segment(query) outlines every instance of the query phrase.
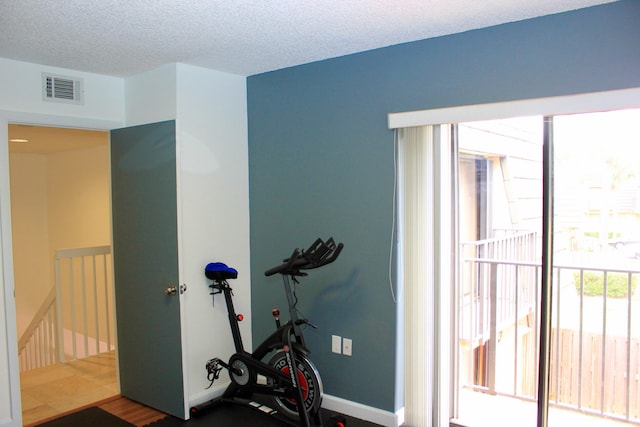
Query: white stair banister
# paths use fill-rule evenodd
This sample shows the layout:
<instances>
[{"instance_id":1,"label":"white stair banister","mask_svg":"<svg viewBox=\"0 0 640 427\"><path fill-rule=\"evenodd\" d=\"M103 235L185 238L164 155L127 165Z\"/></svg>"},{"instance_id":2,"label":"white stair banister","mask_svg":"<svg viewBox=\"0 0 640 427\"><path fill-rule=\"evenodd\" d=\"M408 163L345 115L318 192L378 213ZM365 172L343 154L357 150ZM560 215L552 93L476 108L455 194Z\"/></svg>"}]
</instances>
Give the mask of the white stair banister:
<instances>
[{"instance_id":1,"label":"white stair banister","mask_svg":"<svg viewBox=\"0 0 640 427\"><path fill-rule=\"evenodd\" d=\"M55 266L55 284L18 343L19 357L21 371L93 355L114 349L113 342L113 304L109 303L113 296L113 288L111 274L111 246L99 246L83 248L61 249L56 251L54 262Z\"/></svg>"}]
</instances>

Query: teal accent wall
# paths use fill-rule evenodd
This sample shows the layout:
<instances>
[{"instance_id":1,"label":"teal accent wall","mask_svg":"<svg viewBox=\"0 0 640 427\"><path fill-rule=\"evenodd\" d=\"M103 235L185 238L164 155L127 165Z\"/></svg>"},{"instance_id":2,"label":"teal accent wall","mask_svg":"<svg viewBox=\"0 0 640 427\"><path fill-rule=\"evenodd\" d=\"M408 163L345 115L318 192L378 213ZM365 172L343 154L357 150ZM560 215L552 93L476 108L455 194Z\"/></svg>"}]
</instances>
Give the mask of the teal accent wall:
<instances>
[{"instance_id":1,"label":"teal accent wall","mask_svg":"<svg viewBox=\"0 0 640 427\"><path fill-rule=\"evenodd\" d=\"M286 307L278 277L264 278L263 271L283 260L295 246L304 247L318 237L333 236L346 245L342 255L334 264L311 272L298 287L299 309L320 327L307 333L308 343L328 394L392 412L402 406L401 378L396 375L396 357L398 304L393 301L388 278L391 241L394 173L393 160L393 132L387 129L387 113L640 87L640 0L625 0L605 5L457 34L394 46L248 77L249 155L253 336L255 345L264 339L273 328L270 312L274 306ZM331 354L331 334L353 339L353 357Z\"/></svg>"}]
</instances>

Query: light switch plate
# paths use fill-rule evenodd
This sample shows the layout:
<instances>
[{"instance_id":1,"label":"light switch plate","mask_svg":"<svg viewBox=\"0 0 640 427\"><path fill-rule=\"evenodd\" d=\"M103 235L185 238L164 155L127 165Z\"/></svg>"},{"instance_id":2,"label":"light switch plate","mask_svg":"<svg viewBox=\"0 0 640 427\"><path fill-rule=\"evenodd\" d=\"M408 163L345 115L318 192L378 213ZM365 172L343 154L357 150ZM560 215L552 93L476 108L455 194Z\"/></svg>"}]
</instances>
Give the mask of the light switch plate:
<instances>
[{"instance_id":1,"label":"light switch plate","mask_svg":"<svg viewBox=\"0 0 640 427\"><path fill-rule=\"evenodd\" d=\"M352 340L348 338L344 338L343 340L342 353L346 356L352 356Z\"/></svg>"},{"instance_id":2,"label":"light switch plate","mask_svg":"<svg viewBox=\"0 0 640 427\"><path fill-rule=\"evenodd\" d=\"M334 353L341 354L342 350L342 341L340 336L332 335L332 352Z\"/></svg>"}]
</instances>

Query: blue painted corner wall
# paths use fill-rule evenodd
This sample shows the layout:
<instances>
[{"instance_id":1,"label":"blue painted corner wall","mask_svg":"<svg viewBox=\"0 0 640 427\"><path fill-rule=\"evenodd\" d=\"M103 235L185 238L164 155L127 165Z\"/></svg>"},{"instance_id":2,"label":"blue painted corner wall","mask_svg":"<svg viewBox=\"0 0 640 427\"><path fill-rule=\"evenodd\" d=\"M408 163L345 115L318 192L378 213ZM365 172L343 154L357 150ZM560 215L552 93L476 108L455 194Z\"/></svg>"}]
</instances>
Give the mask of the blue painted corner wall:
<instances>
[{"instance_id":1,"label":"blue painted corner wall","mask_svg":"<svg viewBox=\"0 0 640 427\"><path fill-rule=\"evenodd\" d=\"M402 407L402 381L396 374L397 317L402 306L393 301L389 279L394 183L393 132L387 129L387 113L640 87L640 0L625 0L585 9L394 46L248 77L249 158L253 335L256 344L269 334L274 327L270 312L274 306L286 307L278 277L265 278L263 272L289 255L294 247L305 247L317 237L333 237L346 245L342 255L334 264L312 272L296 287L300 310L320 328L306 330L312 359L321 373L328 394L391 412ZM353 339L353 357L331 354L331 334Z\"/></svg>"}]
</instances>

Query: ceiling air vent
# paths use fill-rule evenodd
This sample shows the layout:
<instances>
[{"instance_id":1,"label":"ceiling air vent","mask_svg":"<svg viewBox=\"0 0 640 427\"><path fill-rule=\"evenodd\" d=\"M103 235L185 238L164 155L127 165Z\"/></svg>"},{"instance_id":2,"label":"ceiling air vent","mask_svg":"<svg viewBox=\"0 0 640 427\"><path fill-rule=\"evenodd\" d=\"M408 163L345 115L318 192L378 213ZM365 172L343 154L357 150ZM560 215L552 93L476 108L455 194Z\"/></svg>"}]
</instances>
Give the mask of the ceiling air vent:
<instances>
[{"instance_id":1,"label":"ceiling air vent","mask_svg":"<svg viewBox=\"0 0 640 427\"><path fill-rule=\"evenodd\" d=\"M42 82L43 100L46 101L68 103L79 104L83 104L83 79L57 75L42 73Z\"/></svg>"}]
</instances>

